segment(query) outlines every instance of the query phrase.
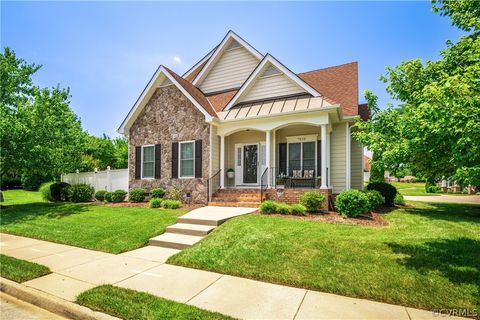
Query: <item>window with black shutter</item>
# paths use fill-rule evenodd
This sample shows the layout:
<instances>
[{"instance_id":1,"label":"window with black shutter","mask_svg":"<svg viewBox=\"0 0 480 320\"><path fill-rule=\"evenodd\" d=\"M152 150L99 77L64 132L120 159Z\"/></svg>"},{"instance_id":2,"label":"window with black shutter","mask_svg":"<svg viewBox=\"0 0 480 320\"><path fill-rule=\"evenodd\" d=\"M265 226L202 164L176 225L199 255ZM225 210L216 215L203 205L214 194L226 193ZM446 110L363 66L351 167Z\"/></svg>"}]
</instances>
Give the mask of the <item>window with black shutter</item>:
<instances>
[{"instance_id":1,"label":"window with black shutter","mask_svg":"<svg viewBox=\"0 0 480 320\"><path fill-rule=\"evenodd\" d=\"M201 178L202 176L202 140L196 140L195 143L195 162L194 160L195 166L195 177L197 178Z\"/></svg>"},{"instance_id":2,"label":"window with black shutter","mask_svg":"<svg viewBox=\"0 0 480 320\"><path fill-rule=\"evenodd\" d=\"M161 146L160 144L156 144L155 147L155 166L154 164L155 172L155 179L160 179L161 177Z\"/></svg>"},{"instance_id":3,"label":"window with black shutter","mask_svg":"<svg viewBox=\"0 0 480 320\"><path fill-rule=\"evenodd\" d=\"M141 178L141 167L142 147L140 146L136 146L135 149L135 178L136 180L140 180Z\"/></svg>"},{"instance_id":4,"label":"window with black shutter","mask_svg":"<svg viewBox=\"0 0 480 320\"><path fill-rule=\"evenodd\" d=\"M172 145L172 178L178 178L178 166L179 146L178 142L173 142Z\"/></svg>"}]
</instances>

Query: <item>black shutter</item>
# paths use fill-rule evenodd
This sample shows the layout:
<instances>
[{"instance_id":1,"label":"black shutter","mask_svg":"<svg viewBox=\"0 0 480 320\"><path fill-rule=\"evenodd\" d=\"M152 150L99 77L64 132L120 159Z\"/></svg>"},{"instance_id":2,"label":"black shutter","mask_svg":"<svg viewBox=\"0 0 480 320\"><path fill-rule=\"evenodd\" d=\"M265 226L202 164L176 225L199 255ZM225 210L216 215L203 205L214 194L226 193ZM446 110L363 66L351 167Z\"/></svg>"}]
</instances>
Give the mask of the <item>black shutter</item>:
<instances>
[{"instance_id":1,"label":"black shutter","mask_svg":"<svg viewBox=\"0 0 480 320\"><path fill-rule=\"evenodd\" d=\"M155 170L155 179L160 179L161 177L161 146L160 144L156 144L155 147L155 166L154 164Z\"/></svg>"},{"instance_id":2,"label":"black shutter","mask_svg":"<svg viewBox=\"0 0 480 320\"><path fill-rule=\"evenodd\" d=\"M278 174L287 174L287 143L279 143L279 170Z\"/></svg>"},{"instance_id":3,"label":"black shutter","mask_svg":"<svg viewBox=\"0 0 480 320\"><path fill-rule=\"evenodd\" d=\"M196 140L195 143L195 177L197 178L201 178L202 176L202 151L202 140Z\"/></svg>"},{"instance_id":4,"label":"black shutter","mask_svg":"<svg viewBox=\"0 0 480 320\"><path fill-rule=\"evenodd\" d=\"M316 176L320 176L321 174L321 142L319 139L317 142L317 169ZM326 177L322 177L323 180Z\"/></svg>"},{"instance_id":5,"label":"black shutter","mask_svg":"<svg viewBox=\"0 0 480 320\"><path fill-rule=\"evenodd\" d=\"M178 178L178 149L179 145L178 142L173 142L172 145L172 178Z\"/></svg>"},{"instance_id":6,"label":"black shutter","mask_svg":"<svg viewBox=\"0 0 480 320\"><path fill-rule=\"evenodd\" d=\"M137 146L136 148L135 146L135 179L137 180L141 179L141 156L142 148L141 146Z\"/></svg>"}]
</instances>

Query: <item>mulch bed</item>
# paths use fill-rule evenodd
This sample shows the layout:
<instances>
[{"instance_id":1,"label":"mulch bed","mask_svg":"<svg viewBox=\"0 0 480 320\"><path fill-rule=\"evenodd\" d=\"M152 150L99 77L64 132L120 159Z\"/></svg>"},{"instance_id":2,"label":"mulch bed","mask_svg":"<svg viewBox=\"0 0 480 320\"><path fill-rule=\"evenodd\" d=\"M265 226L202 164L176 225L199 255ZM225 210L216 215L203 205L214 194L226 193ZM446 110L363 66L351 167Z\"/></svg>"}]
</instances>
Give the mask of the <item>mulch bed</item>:
<instances>
[{"instance_id":1,"label":"mulch bed","mask_svg":"<svg viewBox=\"0 0 480 320\"><path fill-rule=\"evenodd\" d=\"M113 203L98 202L94 202L94 204L101 205L116 207L141 207L146 208L150 207L148 202L131 202L125 201L123 202ZM190 210L204 206L200 204L190 204L182 203L180 209L186 209Z\"/></svg>"}]
</instances>

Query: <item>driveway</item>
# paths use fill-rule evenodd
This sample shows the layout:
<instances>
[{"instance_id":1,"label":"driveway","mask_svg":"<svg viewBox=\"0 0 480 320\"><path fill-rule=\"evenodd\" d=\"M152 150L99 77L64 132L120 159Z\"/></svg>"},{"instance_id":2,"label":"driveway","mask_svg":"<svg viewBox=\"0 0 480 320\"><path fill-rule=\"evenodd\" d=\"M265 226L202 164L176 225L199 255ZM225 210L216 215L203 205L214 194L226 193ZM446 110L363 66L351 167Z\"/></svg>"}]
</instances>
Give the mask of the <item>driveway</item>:
<instances>
[{"instance_id":1,"label":"driveway","mask_svg":"<svg viewBox=\"0 0 480 320\"><path fill-rule=\"evenodd\" d=\"M463 196L459 195L452 196L454 195L440 195L438 196L404 196L405 201L406 200L417 201L427 202L448 203L459 203L476 204L480 204L480 196L474 195L467 196L467 195Z\"/></svg>"}]
</instances>

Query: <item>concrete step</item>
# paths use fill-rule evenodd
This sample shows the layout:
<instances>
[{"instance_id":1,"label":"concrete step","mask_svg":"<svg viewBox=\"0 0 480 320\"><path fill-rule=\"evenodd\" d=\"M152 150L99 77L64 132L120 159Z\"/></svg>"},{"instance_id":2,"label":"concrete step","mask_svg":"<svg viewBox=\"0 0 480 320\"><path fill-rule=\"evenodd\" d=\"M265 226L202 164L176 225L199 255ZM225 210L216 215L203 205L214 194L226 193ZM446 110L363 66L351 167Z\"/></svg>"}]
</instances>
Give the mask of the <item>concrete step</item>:
<instances>
[{"instance_id":1,"label":"concrete step","mask_svg":"<svg viewBox=\"0 0 480 320\"><path fill-rule=\"evenodd\" d=\"M173 233L189 235L198 236L204 236L206 235L215 229L215 226L205 225L195 224L181 223L177 223L175 224L170 226L166 228L166 232Z\"/></svg>"},{"instance_id":2,"label":"concrete step","mask_svg":"<svg viewBox=\"0 0 480 320\"><path fill-rule=\"evenodd\" d=\"M251 202L227 201L213 201L208 203L209 206L217 206L234 207L238 207L255 208L260 206L260 201L256 202Z\"/></svg>"},{"instance_id":3,"label":"concrete step","mask_svg":"<svg viewBox=\"0 0 480 320\"><path fill-rule=\"evenodd\" d=\"M177 249L181 250L192 246L203 238L202 236L197 236L166 232L163 234L150 239L149 242L150 245L168 248Z\"/></svg>"},{"instance_id":4,"label":"concrete step","mask_svg":"<svg viewBox=\"0 0 480 320\"><path fill-rule=\"evenodd\" d=\"M216 197L212 197L211 201L214 202L260 202L261 197L260 196L250 197L237 197L233 196L229 197L223 196L214 196Z\"/></svg>"}]
</instances>

